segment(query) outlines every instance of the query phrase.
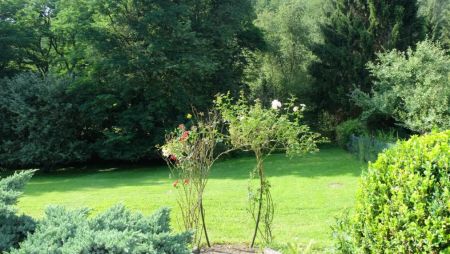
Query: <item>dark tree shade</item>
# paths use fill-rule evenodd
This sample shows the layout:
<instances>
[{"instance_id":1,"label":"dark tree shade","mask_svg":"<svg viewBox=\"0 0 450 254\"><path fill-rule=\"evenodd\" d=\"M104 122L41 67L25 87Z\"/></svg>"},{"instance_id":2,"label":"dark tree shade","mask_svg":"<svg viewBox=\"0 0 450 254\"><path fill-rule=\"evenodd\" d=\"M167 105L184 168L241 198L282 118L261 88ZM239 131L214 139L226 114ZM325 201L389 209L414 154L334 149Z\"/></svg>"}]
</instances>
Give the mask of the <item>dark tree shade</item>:
<instances>
[{"instance_id":1,"label":"dark tree shade","mask_svg":"<svg viewBox=\"0 0 450 254\"><path fill-rule=\"evenodd\" d=\"M17 101L23 106L19 114L12 110L13 104L0 104L0 117L5 120L0 126L0 164L11 166L38 165L75 162L95 158L132 161L150 158L155 155L155 145L162 142L166 130L182 120L186 113L190 112L192 106L202 110L208 107L216 93L229 91L236 92L246 87L242 82L243 71L248 62L245 52L259 49L263 44L261 32L252 24L255 17L250 0L194 0L178 1L156 0L26 0L0 0L0 78L9 77L0 82L1 100L9 103ZM19 79L12 77L22 72L33 72L39 74L27 78L30 86L12 84ZM49 83L60 79L68 81L64 88ZM22 93L15 93L20 87L25 87ZM43 121L37 121L38 115Z\"/></svg>"},{"instance_id":2,"label":"dark tree shade","mask_svg":"<svg viewBox=\"0 0 450 254\"><path fill-rule=\"evenodd\" d=\"M424 38L424 29L423 20L417 15L418 5L416 0L393 1L389 0L330 0L326 12L327 20L322 24L321 29L324 41L313 46L312 50L318 56L318 61L312 65L310 70L316 81L313 95L319 108L330 112L337 113L343 117L358 114L359 110L350 100L349 95L355 86L365 91L370 91L370 78L365 66L367 62L374 59L376 52L397 49L403 50L413 45L418 41Z\"/></svg>"}]
</instances>

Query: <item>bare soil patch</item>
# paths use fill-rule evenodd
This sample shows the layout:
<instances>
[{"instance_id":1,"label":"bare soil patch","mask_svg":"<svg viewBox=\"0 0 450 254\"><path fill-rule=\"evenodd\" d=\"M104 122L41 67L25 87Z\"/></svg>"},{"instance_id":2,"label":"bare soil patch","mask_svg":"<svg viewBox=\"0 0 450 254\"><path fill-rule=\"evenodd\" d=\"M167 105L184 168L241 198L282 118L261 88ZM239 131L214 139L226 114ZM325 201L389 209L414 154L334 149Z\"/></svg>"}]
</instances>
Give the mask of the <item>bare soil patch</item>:
<instances>
[{"instance_id":1,"label":"bare soil patch","mask_svg":"<svg viewBox=\"0 0 450 254\"><path fill-rule=\"evenodd\" d=\"M242 245L214 245L213 247L207 248L202 249L201 253L208 254L243 254L256 253L256 250L252 249L251 250L248 246Z\"/></svg>"},{"instance_id":2,"label":"bare soil patch","mask_svg":"<svg viewBox=\"0 0 450 254\"><path fill-rule=\"evenodd\" d=\"M201 252L203 254L254 254L258 253L269 254L280 254L279 252L269 249L264 249L261 253L260 249L249 248L248 246L242 244L238 245L215 245L210 248L203 248Z\"/></svg>"}]
</instances>

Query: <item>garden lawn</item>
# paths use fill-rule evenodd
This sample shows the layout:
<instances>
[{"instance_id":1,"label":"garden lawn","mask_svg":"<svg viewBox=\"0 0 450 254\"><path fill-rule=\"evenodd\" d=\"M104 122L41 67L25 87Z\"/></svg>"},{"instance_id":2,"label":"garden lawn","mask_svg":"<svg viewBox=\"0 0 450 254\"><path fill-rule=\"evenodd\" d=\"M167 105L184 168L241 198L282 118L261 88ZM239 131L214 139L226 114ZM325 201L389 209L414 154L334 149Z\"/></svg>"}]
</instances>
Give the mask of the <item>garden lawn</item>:
<instances>
[{"instance_id":1,"label":"garden lawn","mask_svg":"<svg viewBox=\"0 0 450 254\"><path fill-rule=\"evenodd\" d=\"M357 161L353 156L338 148L323 148L319 153L297 158L289 159L280 154L273 155L265 161L265 168L272 186L272 193L276 208L274 224L275 244L295 243L304 245L313 239L315 248L325 248L331 244L331 227L335 218L343 209L352 207L360 173L365 165ZM180 230L178 209L176 205L176 193L172 183L175 179L169 179L169 170L163 166L152 167L120 168L106 168L91 170L75 170L46 174L39 174L32 178L19 202L20 211L37 218L41 217L45 208L51 204L58 204L73 208L80 207L90 207L94 214L120 202L130 208L147 214L164 205L173 208L173 228ZM206 218L211 240L216 243L250 242L253 224L247 212L247 190L249 171L254 167L254 160L251 156L230 159L219 162L214 166L205 194L204 204L206 211Z\"/></svg>"}]
</instances>

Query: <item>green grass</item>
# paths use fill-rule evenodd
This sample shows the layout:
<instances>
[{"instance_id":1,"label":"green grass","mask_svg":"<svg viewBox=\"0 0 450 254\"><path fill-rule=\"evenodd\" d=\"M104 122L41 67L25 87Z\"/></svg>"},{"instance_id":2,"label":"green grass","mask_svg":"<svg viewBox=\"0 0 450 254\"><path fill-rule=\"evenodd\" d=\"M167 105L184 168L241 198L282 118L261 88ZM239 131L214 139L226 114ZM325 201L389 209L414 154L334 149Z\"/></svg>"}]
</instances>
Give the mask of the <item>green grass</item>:
<instances>
[{"instance_id":1,"label":"green grass","mask_svg":"<svg viewBox=\"0 0 450 254\"><path fill-rule=\"evenodd\" d=\"M274 227L275 242L279 244L290 242L307 243L313 239L316 247L324 248L331 243L330 227L341 210L352 206L361 170L364 166L349 154L337 148L326 148L315 154L290 160L281 154L271 156L264 164L272 185L272 192L276 208ZM175 201L176 195L172 186L173 179L169 179L169 171L165 166L153 167L123 168L108 168L100 170L75 171L36 175L27 186L25 192L19 203L20 211L35 217L41 217L46 206L50 204L60 204L69 207L91 207L94 214L119 202L124 203L127 207L147 214L162 206L173 207L173 227L179 231L179 216ZM247 188L249 172L255 164L251 157L242 157L219 162L214 166L206 191L204 203L211 240L216 243L233 242L249 242L253 225L247 212Z\"/></svg>"}]
</instances>

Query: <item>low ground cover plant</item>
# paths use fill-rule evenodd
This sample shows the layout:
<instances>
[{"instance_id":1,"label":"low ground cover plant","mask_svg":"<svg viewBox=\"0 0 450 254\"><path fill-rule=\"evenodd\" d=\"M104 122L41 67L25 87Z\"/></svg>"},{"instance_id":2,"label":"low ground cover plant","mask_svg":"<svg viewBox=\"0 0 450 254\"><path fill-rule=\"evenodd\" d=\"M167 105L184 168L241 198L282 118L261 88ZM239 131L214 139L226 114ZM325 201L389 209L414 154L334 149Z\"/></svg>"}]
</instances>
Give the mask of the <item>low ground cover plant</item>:
<instances>
[{"instance_id":1,"label":"low ground cover plant","mask_svg":"<svg viewBox=\"0 0 450 254\"><path fill-rule=\"evenodd\" d=\"M82 209L68 210L61 206L50 206L46 211L43 219L36 221L24 215L18 216L14 208L18 197L22 192L25 185L32 176L35 171L24 171L0 180L0 251L13 254L52 253L84 253L88 254L115 253L149 254L190 254L189 246L192 236L191 232L185 232L173 234L170 228L170 209L164 208L159 210L151 216L145 216L139 213L132 212L122 205L117 205L94 217L88 217L90 209Z\"/></svg>"},{"instance_id":2,"label":"low ground cover plant","mask_svg":"<svg viewBox=\"0 0 450 254\"><path fill-rule=\"evenodd\" d=\"M14 174L11 176L0 180L0 252L9 250L12 248L18 247L18 244L26 238L27 234L34 231L36 222L30 217L26 215L18 214L16 207L19 198L22 193L23 189L28 181L32 176L34 171L29 170Z\"/></svg>"},{"instance_id":3,"label":"low ground cover plant","mask_svg":"<svg viewBox=\"0 0 450 254\"><path fill-rule=\"evenodd\" d=\"M116 253L151 254L190 254L188 244L191 239L191 232L176 234L170 233L169 218L169 210L165 208L158 211L152 215L147 217L139 213L133 213L121 205L116 205L93 218L89 218L89 209L68 210L60 206L47 207L44 218L38 222L35 232L28 236L26 240L21 243L19 248L12 250L10 254L53 253L84 253L89 254Z\"/></svg>"}]
</instances>

